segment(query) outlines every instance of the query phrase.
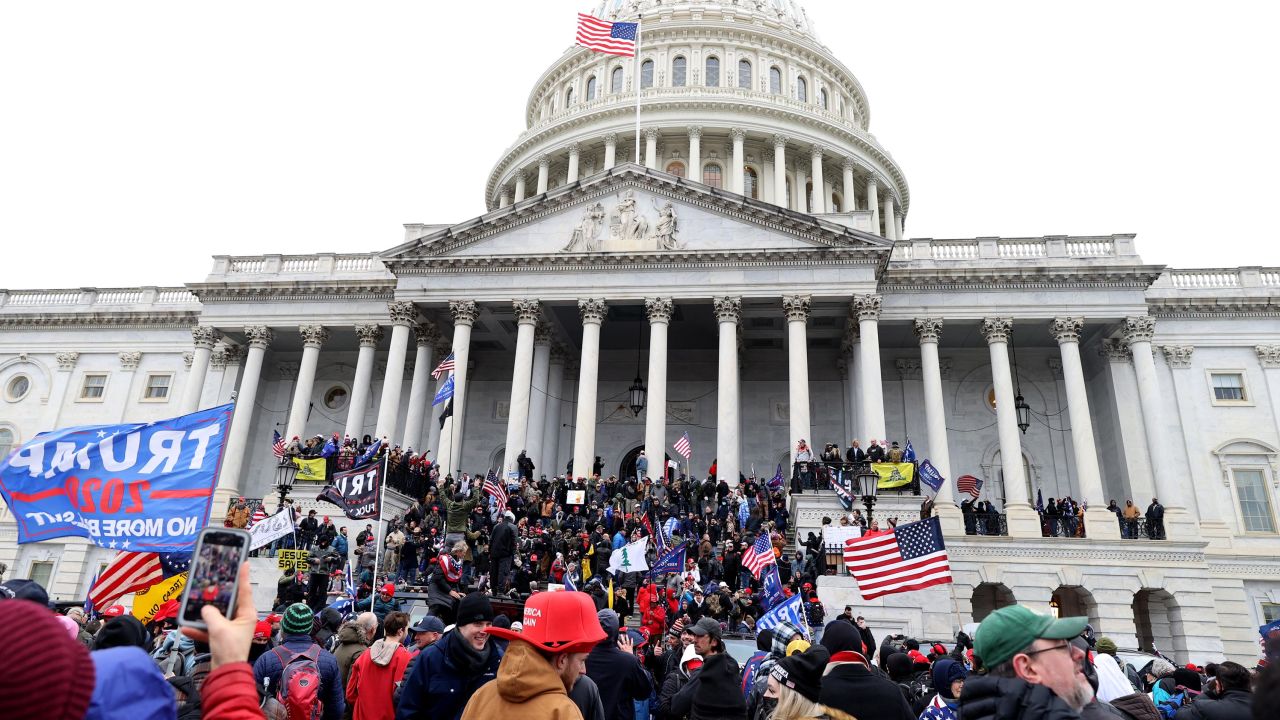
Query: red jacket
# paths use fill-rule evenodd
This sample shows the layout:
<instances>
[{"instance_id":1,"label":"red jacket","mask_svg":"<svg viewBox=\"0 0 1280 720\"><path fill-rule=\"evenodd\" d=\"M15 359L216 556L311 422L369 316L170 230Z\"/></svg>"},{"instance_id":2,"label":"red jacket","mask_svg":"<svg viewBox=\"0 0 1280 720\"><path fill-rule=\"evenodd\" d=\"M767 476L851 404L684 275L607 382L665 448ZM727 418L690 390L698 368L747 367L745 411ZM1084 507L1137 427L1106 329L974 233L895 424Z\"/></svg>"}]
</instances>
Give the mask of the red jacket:
<instances>
[{"instance_id":1,"label":"red jacket","mask_svg":"<svg viewBox=\"0 0 1280 720\"><path fill-rule=\"evenodd\" d=\"M405 648L397 645L392 649L392 640L383 639L374 643L370 649L359 656L353 665L346 687L346 697L348 705L353 708L353 720L394 720L396 712L393 700L394 688L402 681L411 656Z\"/></svg>"},{"instance_id":2,"label":"red jacket","mask_svg":"<svg viewBox=\"0 0 1280 720\"><path fill-rule=\"evenodd\" d=\"M224 665L212 671L205 679L201 688L201 699L202 717L208 720L265 720L264 714L259 706L259 697L252 668L246 661Z\"/></svg>"}]
</instances>

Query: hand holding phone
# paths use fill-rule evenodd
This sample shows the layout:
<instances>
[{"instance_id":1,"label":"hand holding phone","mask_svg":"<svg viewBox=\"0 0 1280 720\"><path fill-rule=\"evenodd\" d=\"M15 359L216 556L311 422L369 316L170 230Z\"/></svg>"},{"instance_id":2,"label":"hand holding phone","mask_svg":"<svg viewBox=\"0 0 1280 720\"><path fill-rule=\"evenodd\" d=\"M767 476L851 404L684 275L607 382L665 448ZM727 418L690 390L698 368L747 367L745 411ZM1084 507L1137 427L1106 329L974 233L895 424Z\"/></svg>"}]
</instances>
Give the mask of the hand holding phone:
<instances>
[{"instance_id":1,"label":"hand holding phone","mask_svg":"<svg viewBox=\"0 0 1280 720\"><path fill-rule=\"evenodd\" d=\"M178 618L178 625L204 630L208 629L202 609L207 606L214 608L224 617L235 617L239 583L251 541L251 536L247 531L228 528L205 528L198 536Z\"/></svg>"},{"instance_id":2,"label":"hand holding phone","mask_svg":"<svg viewBox=\"0 0 1280 720\"><path fill-rule=\"evenodd\" d=\"M202 608L202 616L208 628L207 632L186 626L180 630L183 634L195 640L209 645L211 656L211 670L226 664L248 661L254 630L258 621L252 598L252 588L248 563L242 563L237 588L236 611L234 619L227 619L215 606L207 605Z\"/></svg>"}]
</instances>

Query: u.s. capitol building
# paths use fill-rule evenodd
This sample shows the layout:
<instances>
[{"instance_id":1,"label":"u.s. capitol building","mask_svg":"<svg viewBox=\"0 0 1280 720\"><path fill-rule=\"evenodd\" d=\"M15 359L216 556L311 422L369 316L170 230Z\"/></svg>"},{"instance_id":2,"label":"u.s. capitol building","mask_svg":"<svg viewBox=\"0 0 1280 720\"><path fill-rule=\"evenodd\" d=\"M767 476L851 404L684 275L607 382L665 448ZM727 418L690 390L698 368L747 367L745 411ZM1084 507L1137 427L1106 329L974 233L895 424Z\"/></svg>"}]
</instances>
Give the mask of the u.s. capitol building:
<instances>
[{"instance_id":1,"label":"u.s. capitol building","mask_svg":"<svg viewBox=\"0 0 1280 720\"><path fill-rule=\"evenodd\" d=\"M1257 626L1280 616L1280 526L1276 511L1280 434L1280 268L1242 267L1177 270L1142 262L1135 235L947 238L909 238L911 196L904 170L869 130L870 102L851 71L820 42L804 10L790 0L611 0L590 12L611 21L644 17L641 63L570 47L548 67L528 96L525 131L500 153L483 189L487 212L476 218L406 224L403 238L362 238L379 253L217 256L208 275L151 287L0 290L0 454L48 428L158 419L236 400L214 517L232 495L272 496L272 436L371 435L432 454L449 471L511 470L521 449L548 475L590 468L598 455L607 474L627 474L642 449L655 469L687 431L696 473L771 476L802 437L814 444L906 438L949 479L968 474L983 480L982 496L1002 508L1006 536L965 535L950 480L939 499L956 584L864 603L846 575L822 580L827 606L853 601L876 627L938 638L1008 602L1088 616L1122 647L1157 647L1180 661L1257 658ZM0 513L0 557L11 577L36 576L59 598L79 598L112 551L74 541L17 546L12 516ZM1107 501L1147 506L1154 497L1166 507L1167 540L1123 539ZM1042 538L1036 496L1086 501L1086 538ZM830 493L792 498L800 537L838 510ZM457 362L452 416L440 422L431 370L450 352ZM876 515L918 513L919 497L881 499ZM637 376L647 393L636 415L629 392ZM642 119L637 155L634 116L638 82Z\"/></svg>"}]
</instances>

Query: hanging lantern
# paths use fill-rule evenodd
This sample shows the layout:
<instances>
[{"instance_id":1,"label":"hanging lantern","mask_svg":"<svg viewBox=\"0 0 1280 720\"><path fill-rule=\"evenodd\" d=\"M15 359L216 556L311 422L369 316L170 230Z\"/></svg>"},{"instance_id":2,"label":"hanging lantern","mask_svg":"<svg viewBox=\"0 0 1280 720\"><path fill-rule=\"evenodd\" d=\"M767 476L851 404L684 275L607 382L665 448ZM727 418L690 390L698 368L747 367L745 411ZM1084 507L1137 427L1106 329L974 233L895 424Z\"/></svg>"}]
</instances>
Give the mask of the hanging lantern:
<instances>
[{"instance_id":1,"label":"hanging lantern","mask_svg":"<svg viewBox=\"0 0 1280 720\"><path fill-rule=\"evenodd\" d=\"M634 415L638 417L641 411L644 409L647 395L647 390L641 377L637 375L629 389L629 406Z\"/></svg>"},{"instance_id":2,"label":"hanging lantern","mask_svg":"<svg viewBox=\"0 0 1280 720\"><path fill-rule=\"evenodd\" d=\"M1015 410L1018 420L1017 424L1024 435L1030 426L1030 408L1022 394L1018 393L1015 399Z\"/></svg>"}]
</instances>

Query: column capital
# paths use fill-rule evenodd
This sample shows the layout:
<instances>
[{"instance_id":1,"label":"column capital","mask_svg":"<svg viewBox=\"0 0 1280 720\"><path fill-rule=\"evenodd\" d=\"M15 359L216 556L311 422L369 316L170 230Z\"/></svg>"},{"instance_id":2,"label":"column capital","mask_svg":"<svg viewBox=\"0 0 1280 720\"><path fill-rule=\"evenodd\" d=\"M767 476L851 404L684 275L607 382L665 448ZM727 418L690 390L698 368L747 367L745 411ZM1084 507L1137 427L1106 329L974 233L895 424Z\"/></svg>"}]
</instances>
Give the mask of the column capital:
<instances>
[{"instance_id":1,"label":"column capital","mask_svg":"<svg viewBox=\"0 0 1280 720\"><path fill-rule=\"evenodd\" d=\"M1083 326L1083 318L1079 317L1057 317L1053 319L1050 327L1050 331L1055 340L1060 344L1071 342L1079 343L1079 336Z\"/></svg>"},{"instance_id":2,"label":"column capital","mask_svg":"<svg viewBox=\"0 0 1280 720\"><path fill-rule=\"evenodd\" d=\"M880 314L882 303L882 297L877 294L858 295L853 297L853 309L859 321L866 320L877 320Z\"/></svg>"},{"instance_id":3,"label":"column capital","mask_svg":"<svg viewBox=\"0 0 1280 720\"><path fill-rule=\"evenodd\" d=\"M656 140L659 135L658 129L654 128L647 128L643 130L643 134L646 140Z\"/></svg>"},{"instance_id":4,"label":"column capital","mask_svg":"<svg viewBox=\"0 0 1280 720\"><path fill-rule=\"evenodd\" d=\"M433 352L434 356L442 360L451 353L451 345L446 339L440 338L433 344Z\"/></svg>"},{"instance_id":5,"label":"column capital","mask_svg":"<svg viewBox=\"0 0 1280 720\"><path fill-rule=\"evenodd\" d=\"M714 309L719 323L732 323L736 324L740 320L741 314L741 298L725 296L719 297L713 299Z\"/></svg>"},{"instance_id":6,"label":"column capital","mask_svg":"<svg viewBox=\"0 0 1280 720\"><path fill-rule=\"evenodd\" d=\"M539 300L529 299L515 299L512 304L518 325L536 325L541 319L541 312Z\"/></svg>"},{"instance_id":7,"label":"column capital","mask_svg":"<svg viewBox=\"0 0 1280 720\"><path fill-rule=\"evenodd\" d=\"M583 324L601 324L607 314L607 304L603 299L595 298L583 298L578 300L578 306Z\"/></svg>"},{"instance_id":8,"label":"column capital","mask_svg":"<svg viewBox=\"0 0 1280 720\"><path fill-rule=\"evenodd\" d=\"M383 331L380 325L374 324L358 324L354 328L357 335L360 347L376 347L383 336Z\"/></svg>"},{"instance_id":9,"label":"column capital","mask_svg":"<svg viewBox=\"0 0 1280 720\"><path fill-rule=\"evenodd\" d=\"M1280 345L1259 345L1254 347L1263 368L1280 368Z\"/></svg>"},{"instance_id":10,"label":"column capital","mask_svg":"<svg viewBox=\"0 0 1280 720\"><path fill-rule=\"evenodd\" d=\"M943 325L943 318L916 318L913 323L914 331L917 336L920 343L938 343Z\"/></svg>"},{"instance_id":11,"label":"column capital","mask_svg":"<svg viewBox=\"0 0 1280 720\"><path fill-rule=\"evenodd\" d=\"M408 327L413 325L417 319L417 312L415 304L409 301L393 301L387 303L388 312L392 325L398 325Z\"/></svg>"},{"instance_id":12,"label":"column capital","mask_svg":"<svg viewBox=\"0 0 1280 720\"><path fill-rule=\"evenodd\" d=\"M1061 357L1049 357L1047 363L1048 367L1050 368L1051 374L1060 377L1063 375L1063 367Z\"/></svg>"},{"instance_id":13,"label":"column capital","mask_svg":"<svg viewBox=\"0 0 1280 720\"><path fill-rule=\"evenodd\" d=\"M788 322L806 322L810 314L811 300L811 296L807 295L783 295L782 302L784 313Z\"/></svg>"},{"instance_id":14,"label":"column capital","mask_svg":"<svg viewBox=\"0 0 1280 720\"><path fill-rule=\"evenodd\" d=\"M865 181L868 187L878 187L878 180L874 173L869 173Z\"/></svg>"},{"instance_id":15,"label":"column capital","mask_svg":"<svg viewBox=\"0 0 1280 720\"><path fill-rule=\"evenodd\" d=\"M330 332L326 327L319 325L301 325L299 331L303 340L303 346L306 347L320 348L330 337Z\"/></svg>"},{"instance_id":16,"label":"column capital","mask_svg":"<svg viewBox=\"0 0 1280 720\"><path fill-rule=\"evenodd\" d=\"M846 317L846 324L844 338L844 342L848 344L851 348L854 343L860 342L860 337L861 329L858 319L851 315Z\"/></svg>"},{"instance_id":17,"label":"column capital","mask_svg":"<svg viewBox=\"0 0 1280 720\"><path fill-rule=\"evenodd\" d=\"M244 346L240 345L224 345L222 350L226 366L237 366L241 364L244 358L245 352Z\"/></svg>"},{"instance_id":18,"label":"column capital","mask_svg":"<svg viewBox=\"0 0 1280 720\"><path fill-rule=\"evenodd\" d=\"M226 348L219 347L212 351L210 358L210 368L221 370L226 368L227 362Z\"/></svg>"},{"instance_id":19,"label":"column capital","mask_svg":"<svg viewBox=\"0 0 1280 720\"><path fill-rule=\"evenodd\" d=\"M784 147L788 144L790 139L788 136L781 134L774 134L771 139L774 146L776 147L780 146Z\"/></svg>"},{"instance_id":20,"label":"column capital","mask_svg":"<svg viewBox=\"0 0 1280 720\"><path fill-rule=\"evenodd\" d=\"M742 142L745 138L746 134L745 130L738 128L731 128L729 132L730 137L735 143Z\"/></svg>"},{"instance_id":21,"label":"column capital","mask_svg":"<svg viewBox=\"0 0 1280 720\"><path fill-rule=\"evenodd\" d=\"M192 367L194 360L194 353L189 351L182 354L185 369L189 371Z\"/></svg>"},{"instance_id":22,"label":"column capital","mask_svg":"<svg viewBox=\"0 0 1280 720\"><path fill-rule=\"evenodd\" d=\"M477 305L474 301L468 300L450 300L449 307L455 325L472 325L478 317L479 310Z\"/></svg>"},{"instance_id":23,"label":"column capital","mask_svg":"<svg viewBox=\"0 0 1280 720\"><path fill-rule=\"evenodd\" d=\"M278 364L277 369L281 378L287 380L293 380L297 379L300 370L300 366L298 362L285 361Z\"/></svg>"},{"instance_id":24,"label":"column capital","mask_svg":"<svg viewBox=\"0 0 1280 720\"><path fill-rule=\"evenodd\" d=\"M1191 345L1165 345L1160 348L1170 368L1183 369L1190 368L1195 347Z\"/></svg>"},{"instance_id":25,"label":"column capital","mask_svg":"<svg viewBox=\"0 0 1280 720\"><path fill-rule=\"evenodd\" d=\"M563 365L567 362L568 354L563 346L558 343L552 343L550 353L550 363Z\"/></svg>"},{"instance_id":26,"label":"column capital","mask_svg":"<svg viewBox=\"0 0 1280 720\"><path fill-rule=\"evenodd\" d=\"M440 342L441 337L439 331L433 323L427 322L422 322L414 325L415 345L419 346L434 345Z\"/></svg>"},{"instance_id":27,"label":"column capital","mask_svg":"<svg viewBox=\"0 0 1280 720\"><path fill-rule=\"evenodd\" d=\"M981 325L981 332L989 344L999 343L1003 343L1007 342L1012 328L1012 318L1008 317L989 317L983 319Z\"/></svg>"},{"instance_id":28,"label":"column capital","mask_svg":"<svg viewBox=\"0 0 1280 720\"><path fill-rule=\"evenodd\" d=\"M810 151L811 156L820 160L827 150L826 146L816 143L811 146Z\"/></svg>"},{"instance_id":29,"label":"column capital","mask_svg":"<svg viewBox=\"0 0 1280 720\"><path fill-rule=\"evenodd\" d=\"M138 367L143 354L139 351L126 351L118 353L118 357L122 369L128 371L135 371Z\"/></svg>"},{"instance_id":30,"label":"column capital","mask_svg":"<svg viewBox=\"0 0 1280 720\"><path fill-rule=\"evenodd\" d=\"M196 348L212 349L222 335L215 328L207 326L195 326L191 328L194 344Z\"/></svg>"},{"instance_id":31,"label":"column capital","mask_svg":"<svg viewBox=\"0 0 1280 720\"><path fill-rule=\"evenodd\" d=\"M544 153L538 157L537 162L540 171L548 168L551 162L551 158L550 154Z\"/></svg>"},{"instance_id":32,"label":"column capital","mask_svg":"<svg viewBox=\"0 0 1280 720\"><path fill-rule=\"evenodd\" d=\"M698 125L690 125L687 130L689 139L700 139L702 134L703 128Z\"/></svg>"},{"instance_id":33,"label":"column capital","mask_svg":"<svg viewBox=\"0 0 1280 720\"><path fill-rule=\"evenodd\" d=\"M575 155L580 154L581 146L580 142L572 142L565 146L565 148L570 155Z\"/></svg>"},{"instance_id":34,"label":"column capital","mask_svg":"<svg viewBox=\"0 0 1280 720\"><path fill-rule=\"evenodd\" d=\"M674 305L671 298L645 298L645 305L646 314L650 324L668 324L674 312Z\"/></svg>"},{"instance_id":35,"label":"column capital","mask_svg":"<svg viewBox=\"0 0 1280 720\"><path fill-rule=\"evenodd\" d=\"M1131 345L1138 342L1149 342L1154 338L1155 324L1155 319L1149 316L1126 317L1124 327L1124 339L1126 343Z\"/></svg>"},{"instance_id":36,"label":"column capital","mask_svg":"<svg viewBox=\"0 0 1280 720\"><path fill-rule=\"evenodd\" d=\"M616 146L617 141L617 137L618 137L616 133L607 133L603 138L606 146L611 145Z\"/></svg>"},{"instance_id":37,"label":"column capital","mask_svg":"<svg viewBox=\"0 0 1280 720\"><path fill-rule=\"evenodd\" d=\"M273 340L273 332L267 326L259 325L245 327L244 331L249 342L251 348L265 349L270 345Z\"/></svg>"},{"instance_id":38,"label":"column capital","mask_svg":"<svg viewBox=\"0 0 1280 720\"><path fill-rule=\"evenodd\" d=\"M56 353L55 357L59 371L68 371L72 370L76 367L80 353L73 351L65 351Z\"/></svg>"},{"instance_id":39,"label":"column capital","mask_svg":"<svg viewBox=\"0 0 1280 720\"><path fill-rule=\"evenodd\" d=\"M1103 340L1098 353L1113 363L1128 363L1132 358L1132 353L1131 349L1122 339L1116 338L1108 338Z\"/></svg>"},{"instance_id":40,"label":"column capital","mask_svg":"<svg viewBox=\"0 0 1280 720\"><path fill-rule=\"evenodd\" d=\"M857 168L857 164L852 157L843 157L841 165L843 170L852 171Z\"/></svg>"}]
</instances>

